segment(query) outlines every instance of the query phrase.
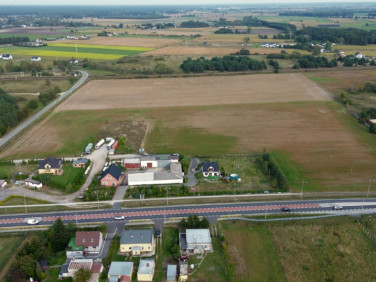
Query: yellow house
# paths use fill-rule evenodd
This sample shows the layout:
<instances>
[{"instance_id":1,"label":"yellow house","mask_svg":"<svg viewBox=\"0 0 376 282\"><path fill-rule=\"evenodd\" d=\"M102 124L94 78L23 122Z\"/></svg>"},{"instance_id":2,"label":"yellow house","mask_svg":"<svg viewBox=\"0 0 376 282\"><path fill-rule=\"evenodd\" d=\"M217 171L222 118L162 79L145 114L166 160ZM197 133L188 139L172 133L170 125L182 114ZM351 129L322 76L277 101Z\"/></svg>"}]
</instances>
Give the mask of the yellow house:
<instances>
[{"instance_id":1,"label":"yellow house","mask_svg":"<svg viewBox=\"0 0 376 282\"><path fill-rule=\"evenodd\" d=\"M153 281L153 277L155 268L155 263L154 259L141 259L139 263L139 265L137 275L137 280L140 281Z\"/></svg>"},{"instance_id":2,"label":"yellow house","mask_svg":"<svg viewBox=\"0 0 376 282\"><path fill-rule=\"evenodd\" d=\"M123 230L121 235L120 244L120 253L132 253L132 255L140 255L144 253L153 253L155 246L155 242L152 229L148 229L144 230Z\"/></svg>"},{"instance_id":3,"label":"yellow house","mask_svg":"<svg viewBox=\"0 0 376 282\"><path fill-rule=\"evenodd\" d=\"M39 161L38 168L38 173L41 174L50 174L59 175L63 174L62 164L62 160L61 159L53 158L47 158L43 160L41 160Z\"/></svg>"}]
</instances>

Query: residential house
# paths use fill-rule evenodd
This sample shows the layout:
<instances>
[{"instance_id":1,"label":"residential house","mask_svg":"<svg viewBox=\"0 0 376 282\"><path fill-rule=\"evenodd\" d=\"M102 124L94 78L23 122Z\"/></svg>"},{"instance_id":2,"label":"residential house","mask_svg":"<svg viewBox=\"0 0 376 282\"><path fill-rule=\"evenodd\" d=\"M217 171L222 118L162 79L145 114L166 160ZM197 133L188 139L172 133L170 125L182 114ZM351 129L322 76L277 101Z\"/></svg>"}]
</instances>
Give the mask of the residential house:
<instances>
[{"instance_id":1,"label":"residential house","mask_svg":"<svg viewBox=\"0 0 376 282\"><path fill-rule=\"evenodd\" d=\"M68 273L67 277L74 277L75 273L81 268L91 269L93 265L93 259L72 259L69 264L68 269Z\"/></svg>"},{"instance_id":2,"label":"residential house","mask_svg":"<svg viewBox=\"0 0 376 282\"><path fill-rule=\"evenodd\" d=\"M61 159L53 158L47 158L43 160L41 160L39 161L38 170L39 174L50 174L59 175L63 174L62 164L63 164Z\"/></svg>"},{"instance_id":3,"label":"residential house","mask_svg":"<svg viewBox=\"0 0 376 282\"><path fill-rule=\"evenodd\" d=\"M88 163L88 159L84 158L80 158L82 159L78 159L74 161L73 160L72 166L76 168L85 168L86 164Z\"/></svg>"},{"instance_id":4,"label":"residential house","mask_svg":"<svg viewBox=\"0 0 376 282\"><path fill-rule=\"evenodd\" d=\"M133 267L133 262L118 262L112 261L108 273L108 280L109 282L128 281L132 281Z\"/></svg>"},{"instance_id":5,"label":"residential house","mask_svg":"<svg viewBox=\"0 0 376 282\"><path fill-rule=\"evenodd\" d=\"M220 171L218 162L213 162L207 161L202 164L202 172L204 179L212 180L216 180L220 179Z\"/></svg>"},{"instance_id":6,"label":"residential house","mask_svg":"<svg viewBox=\"0 0 376 282\"><path fill-rule=\"evenodd\" d=\"M73 58L69 60L69 63L72 64L78 64L79 62L77 59Z\"/></svg>"},{"instance_id":7,"label":"residential house","mask_svg":"<svg viewBox=\"0 0 376 282\"><path fill-rule=\"evenodd\" d=\"M177 265L169 265L171 264L167 265L167 281L176 281L177 275Z\"/></svg>"},{"instance_id":8,"label":"residential house","mask_svg":"<svg viewBox=\"0 0 376 282\"><path fill-rule=\"evenodd\" d=\"M84 249L86 249L82 246L76 246L75 243L75 237L72 237L70 240L66 249L66 254L67 258L83 258L84 254Z\"/></svg>"},{"instance_id":9,"label":"residential house","mask_svg":"<svg viewBox=\"0 0 376 282\"><path fill-rule=\"evenodd\" d=\"M36 62L38 62L42 60L41 57L37 56L33 56L32 58L31 56L31 61Z\"/></svg>"},{"instance_id":10,"label":"residential house","mask_svg":"<svg viewBox=\"0 0 376 282\"><path fill-rule=\"evenodd\" d=\"M69 277L74 277L75 273L81 268L85 268L91 270L92 272L92 276L88 281L93 281L92 278L94 275L98 279L93 279L97 281L99 280L99 273L103 271L103 266L101 262L94 261L93 259L68 259L67 261L62 267L59 274L59 279L61 279Z\"/></svg>"},{"instance_id":11,"label":"residential house","mask_svg":"<svg viewBox=\"0 0 376 282\"><path fill-rule=\"evenodd\" d=\"M84 252L87 253L99 253L102 247L103 243L103 236L101 232L99 231L79 231L81 232L76 232L75 237L75 246L80 246L84 247Z\"/></svg>"},{"instance_id":12,"label":"residential house","mask_svg":"<svg viewBox=\"0 0 376 282\"><path fill-rule=\"evenodd\" d=\"M140 281L153 281L154 272L155 268L155 263L154 259L140 259L137 275L137 280Z\"/></svg>"},{"instance_id":13,"label":"residential house","mask_svg":"<svg viewBox=\"0 0 376 282\"><path fill-rule=\"evenodd\" d=\"M13 60L13 56L10 54L2 54L2 59L5 60Z\"/></svg>"},{"instance_id":14,"label":"residential house","mask_svg":"<svg viewBox=\"0 0 376 282\"><path fill-rule=\"evenodd\" d=\"M4 180L0 180L0 188L5 188L5 187L7 184L8 183Z\"/></svg>"},{"instance_id":15,"label":"residential house","mask_svg":"<svg viewBox=\"0 0 376 282\"><path fill-rule=\"evenodd\" d=\"M34 188L38 188L38 189L42 188L43 184L41 182L34 180L30 178L29 178L25 180L25 185L28 187Z\"/></svg>"},{"instance_id":16,"label":"residential house","mask_svg":"<svg viewBox=\"0 0 376 282\"><path fill-rule=\"evenodd\" d=\"M179 233L179 246L182 254L187 255L202 254L206 252L212 252L213 250L211 238L209 229L187 229L185 233Z\"/></svg>"},{"instance_id":17,"label":"residential house","mask_svg":"<svg viewBox=\"0 0 376 282\"><path fill-rule=\"evenodd\" d=\"M362 59L363 58L363 54L359 52L358 52L354 54L354 57L358 59Z\"/></svg>"},{"instance_id":18,"label":"residential house","mask_svg":"<svg viewBox=\"0 0 376 282\"><path fill-rule=\"evenodd\" d=\"M189 273L188 261L186 260L181 260L179 263L179 281L183 282L188 280L188 271Z\"/></svg>"},{"instance_id":19,"label":"residential house","mask_svg":"<svg viewBox=\"0 0 376 282\"><path fill-rule=\"evenodd\" d=\"M117 187L121 181L122 177L121 176L121 170L117 165L113 164L111 164L103 173L101 179L101 185L104 186L113 186Z\"/></svg>"},{"instance_id":20,"label":"residential house","mask_svg":"<svg viewBox=\"0 0 376 282\"><path fill-rule=\"evenodd\" d=\"M120 244L120 253L132 253L132 255L141 255L145 253L153 253L155 246L155 242L153 234L153 230L149 229L143 230L123 230L121 235Z\"/></svg>"}]
</instances>

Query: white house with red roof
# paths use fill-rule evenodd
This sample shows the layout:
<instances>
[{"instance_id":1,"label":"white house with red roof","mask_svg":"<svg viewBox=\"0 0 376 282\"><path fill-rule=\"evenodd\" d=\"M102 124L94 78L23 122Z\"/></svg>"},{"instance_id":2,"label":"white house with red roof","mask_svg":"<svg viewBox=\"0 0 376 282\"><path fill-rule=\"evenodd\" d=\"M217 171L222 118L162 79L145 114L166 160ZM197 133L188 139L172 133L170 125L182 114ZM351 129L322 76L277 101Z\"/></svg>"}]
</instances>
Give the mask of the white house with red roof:
<instances>
[{"instance_id":1,"label":"white house with red roof","mask_svg":"<svg viewBox=\"0 0 376 282\"><path fill-rule=\"evenodd\" d=\"M84 252L89 253L99 253L102 248L103 244L103 236L101 232L99 231L77 231L75 237L75 247L80 246L84 247Z\"/></svg>"}]
</instances>

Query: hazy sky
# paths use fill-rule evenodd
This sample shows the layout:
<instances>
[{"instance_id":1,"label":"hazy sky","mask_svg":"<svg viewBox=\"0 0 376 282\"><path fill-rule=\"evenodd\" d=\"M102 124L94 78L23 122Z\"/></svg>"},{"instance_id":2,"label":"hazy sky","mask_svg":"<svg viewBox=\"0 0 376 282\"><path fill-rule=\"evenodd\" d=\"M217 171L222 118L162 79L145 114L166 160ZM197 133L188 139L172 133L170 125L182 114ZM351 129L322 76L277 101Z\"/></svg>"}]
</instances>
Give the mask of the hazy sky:
<instances>
[{"instance_id":1,"label":"hazy sky","mask_svg":"<svg viewBox=\"0 0 376 282\"><path fill-rule=\"evenodd\" d=\"M200 0L150 0L79 0L81 1L73 0L1 0L0 5L183 5L187 4L198 5L223 4L250 4L263 3L261 4L270 3L309 3L318 2L322 3L337 2L375 2L375 0L363 0L359 1L355 0L204 0L206 1Z\"/></svg>"}]
</instances>

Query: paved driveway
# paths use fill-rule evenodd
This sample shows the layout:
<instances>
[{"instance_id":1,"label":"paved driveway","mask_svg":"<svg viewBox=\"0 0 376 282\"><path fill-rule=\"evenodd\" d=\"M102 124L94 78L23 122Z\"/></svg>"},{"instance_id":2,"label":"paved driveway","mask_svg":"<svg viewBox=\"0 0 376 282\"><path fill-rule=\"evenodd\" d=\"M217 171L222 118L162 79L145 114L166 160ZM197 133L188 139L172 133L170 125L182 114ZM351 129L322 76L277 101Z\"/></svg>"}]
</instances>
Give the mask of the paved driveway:
<instances>
[{"instance_id":1,"label":"paved driveway","mask_svg":"<svg viewBox=\"0 0 376 282\"><path fill-rule=\"evenodd\" d=\"M191 161L189 168L187 177L188 181L185 185L190 187L195 186L198 182L197 178L195 177L196 169L199 163L200 162L198 158L192 158Z\"/></svg>"}]
</instances>

